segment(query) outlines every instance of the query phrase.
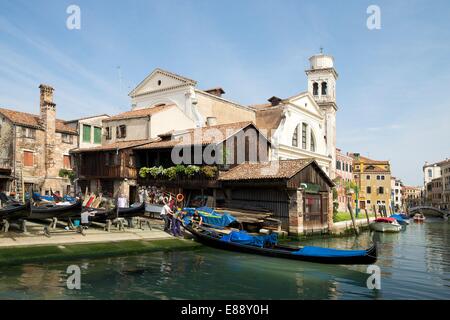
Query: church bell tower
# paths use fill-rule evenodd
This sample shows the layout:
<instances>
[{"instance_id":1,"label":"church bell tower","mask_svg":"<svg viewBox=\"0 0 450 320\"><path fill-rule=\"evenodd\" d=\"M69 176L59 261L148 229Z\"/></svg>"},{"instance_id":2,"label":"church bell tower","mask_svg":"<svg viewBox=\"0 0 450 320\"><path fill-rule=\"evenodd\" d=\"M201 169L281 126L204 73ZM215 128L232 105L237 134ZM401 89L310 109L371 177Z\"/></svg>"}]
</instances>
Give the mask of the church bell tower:
<instances>
[{"instance_id":1,"label":"church bell tower","mask_svg":"<svg viewBox=\"0 0 450 320\"><path fill-rule=\"evenodd\" d=\"M325 136L328 156L332 159L330 171L331 178L334 179L336 170L336 113L338 109L336 102L336 82L338 78L338 74L334 67L334 59L332 56L324 54L321 48L321 53L314 55L309 59L310 63L310 68L306 72L308 79L308 92L312 95L322 111L325 117Z\"/></svg>"}]
</instances>

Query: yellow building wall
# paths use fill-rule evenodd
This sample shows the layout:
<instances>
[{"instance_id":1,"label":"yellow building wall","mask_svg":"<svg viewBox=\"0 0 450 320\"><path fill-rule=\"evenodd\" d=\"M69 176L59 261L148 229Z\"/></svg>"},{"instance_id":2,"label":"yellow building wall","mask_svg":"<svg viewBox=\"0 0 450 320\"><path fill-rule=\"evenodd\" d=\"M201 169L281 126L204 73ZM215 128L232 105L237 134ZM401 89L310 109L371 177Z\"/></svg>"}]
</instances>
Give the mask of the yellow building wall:
<instances>
[{"instance_id":1,"label":"yellow building wall","mask_svg":"<svg viewBox=\"0 0 450 320\"><path fill-rule=\"evenodd\" d=\"M391 179L390 166L385 164L379 165L355 163L354 178L360 190L359 195L359 202L358 204L361 209L367 208L369 212L373 211L374 204L378 210L378 205L385 205L389 214L389 208L391 205ZM373 172L365 171L366 166L373 166L377 168L379 172ZM383 187L383 193L380 193L380 187ZM367 192L369 191L367 187L370 187L370 193ZM371 171L377 171L372 169Z\"/></svg>"}]
</instances>

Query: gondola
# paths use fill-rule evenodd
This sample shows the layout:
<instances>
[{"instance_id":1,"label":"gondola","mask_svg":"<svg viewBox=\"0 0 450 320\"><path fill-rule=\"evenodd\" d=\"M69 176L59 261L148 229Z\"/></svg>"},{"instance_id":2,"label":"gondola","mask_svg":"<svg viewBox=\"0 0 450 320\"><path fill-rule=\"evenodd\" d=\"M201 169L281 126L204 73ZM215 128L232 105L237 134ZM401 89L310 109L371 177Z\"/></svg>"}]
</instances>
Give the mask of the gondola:
<instances>
[{"instance_id":1,"label":"gondola","mask_svg":"<svg viewBox=\"0 0 450 320\"><path fill-rule=\"evenodd\" d=\"M28 200L25 204L23 203L15 202L8 205L3 208L0 209L0 219L3 220L3 219L10 220L15 220L28 217L27 216L30 208L30 203Z\"/></svg>"},{"instance_id":2,"label":"gondola","mask_svg":"<svg viewBox=\"0 0 450 320\"><path fill-rule=\"evenodd\" d=\"M71 215L75 215L81 211L82 205L82 201L78 199L75 203L68 205L46 204L42 206L31 206L30 213L29 211L28 219L47 219L55 217L57 218L64 217L70 217Z\"/></svg>"},{"instance_id":3,"label":"gondola","mask_svg":"<svg viewBox=\"0 0 450 320\"><path fill-rule=\"evenodd\" d=\"M354 265L366 265L375 263L377 259L377 249L376 244L366 250L342 250L317 247L296 247L277 244L269 248L250 245L221 240L223 236L219 233L207 228L197 227L193 227L192 224L184 224L183 227L193 235L197 241L209 246L221 249L240 252L256 254L265 256L325 264Z\"/></svg>"},{"instance_id":4,"label":"gondola","mask_svg":"<svg viewBox=\"0 0 450 320\"><path fill-rule=\"evenodd\" d=\"M104 223L108 220L113 220L117 218L130 218L143 215L145 212L145 201L136 207L123 208L119 208L119 213L116 208L108 209L83 207L82 212L87 211L94 213L95 215L89 217L89 221L94 222L100 222ZM77 219L75 218L81 219L81 212L77 212L76 214L72 214L64 215L59 218L68 218Z\"/></svg>"}]
</instances>

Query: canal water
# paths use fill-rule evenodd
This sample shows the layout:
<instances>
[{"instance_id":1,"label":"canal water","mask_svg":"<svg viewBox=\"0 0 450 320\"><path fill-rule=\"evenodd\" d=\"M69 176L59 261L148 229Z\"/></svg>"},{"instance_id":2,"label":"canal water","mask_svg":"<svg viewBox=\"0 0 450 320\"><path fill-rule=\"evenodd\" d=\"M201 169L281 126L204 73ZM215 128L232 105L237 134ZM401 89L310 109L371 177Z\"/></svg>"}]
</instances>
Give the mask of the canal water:
<instances>
[{"instance_id":1,"label":"canal water","mask_svg":"<svg viewBox=\"0 0 450 320\"><path fill-rule=\"evenodd\" d=\"M20 265L16 266L0 267L0 299L450 299L450 249L449 222L428 219L424 224L412 224L399 234L372 234L368 232L356 237L309 241L305 244L351 249L368 247L373 237L379 244L379 259L376 264L381 270L381 289L376 291L367 289L367 266L331 266L235 253L206 248L189 251L151 253L138 256L118 257L65 262ZM66 284L66 269L72 263L81 267L81 290L68 290Z\"/></svg>"}]
</instances>

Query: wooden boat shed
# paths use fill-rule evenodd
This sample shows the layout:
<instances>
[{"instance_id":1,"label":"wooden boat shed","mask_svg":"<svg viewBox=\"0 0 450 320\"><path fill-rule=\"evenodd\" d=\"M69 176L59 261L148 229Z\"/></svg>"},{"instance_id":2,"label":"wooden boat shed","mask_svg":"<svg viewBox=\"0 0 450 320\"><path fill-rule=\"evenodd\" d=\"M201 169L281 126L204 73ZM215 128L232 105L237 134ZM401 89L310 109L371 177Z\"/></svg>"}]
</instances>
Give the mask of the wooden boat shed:
<instances>
[{"instance_id":1,"label":"wooden boat shed","mask_svg":"<svg viewBox=\"0 0 450 320\"><path fill-rule=\"evenodd\" d=\"M320 167L314 159L298 159L294 160L282 160L265 163L243 163L226 172L222 172L218 179L225 194L225 205L230 208L266 209L274 213L273 217L281 220L283 230L295 235L316 232L326 232L332 225L332 189L334 184L328 176Z\"/></svg>"}]
</instances>

